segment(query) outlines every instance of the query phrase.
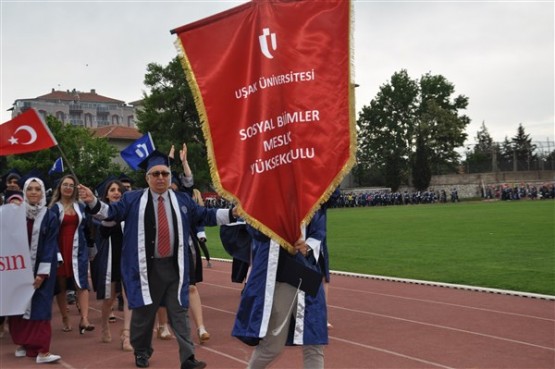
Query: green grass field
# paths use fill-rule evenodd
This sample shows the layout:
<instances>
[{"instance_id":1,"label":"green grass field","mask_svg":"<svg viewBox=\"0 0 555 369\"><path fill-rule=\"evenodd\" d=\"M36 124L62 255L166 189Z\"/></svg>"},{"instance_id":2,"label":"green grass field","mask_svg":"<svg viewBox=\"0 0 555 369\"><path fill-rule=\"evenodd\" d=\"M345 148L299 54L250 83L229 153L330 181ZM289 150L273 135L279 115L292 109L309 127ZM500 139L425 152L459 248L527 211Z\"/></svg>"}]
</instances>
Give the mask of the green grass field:
<instances>
[{"instance_id":1,"label":"green grass field","mask_svg":"<svg viewBox=\"0 0 555 369\"><path fill-rule=\"evenodd\" d=\"M555 201L528 201L507 202L465 202L453 204L334 209L328 210L328 242L330 254L330 266L333 270L479 286L555 295ZM208 244L213 257L229 258L219 240L219 229L207 228Z\"/></svg>"}]
</instances>

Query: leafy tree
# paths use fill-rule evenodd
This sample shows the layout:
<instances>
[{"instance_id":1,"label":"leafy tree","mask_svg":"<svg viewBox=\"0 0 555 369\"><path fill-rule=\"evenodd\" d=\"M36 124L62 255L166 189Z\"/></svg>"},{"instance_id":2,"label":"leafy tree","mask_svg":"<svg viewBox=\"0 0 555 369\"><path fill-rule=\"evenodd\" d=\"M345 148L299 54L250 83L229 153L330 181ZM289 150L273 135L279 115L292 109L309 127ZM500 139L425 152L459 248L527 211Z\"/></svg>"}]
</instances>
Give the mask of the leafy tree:
<instances>
[{"instance_id":1,"label":"leafy tree","mask_svg":"<svg viewBox=\"0 0 555 369\"><path fill-rule=\"evenodd\" d=\"M471 120L465 115L460 115L459 111L467 108L469 99L461 94L451 99L455 89L454 85L441 75L432 75L428 73L420 78L420 104L417 116L415 121L426 128L423 132L427 134L425 140L429 155L429 164L434 174L456 173L459 162L459 154L454 150L463 145L468 135L464 132Z\"/></svg>"},{"instance_id":2,"label":"leafy tree","mask_svg":"<svg viewBox=\"0 0 555 369\"><path fill-rule=\"evenodd\" d=\"M191 91L187 83L180 60L177 56L165 66L154 63L148 64L144 82L151 93L144 93L142 109L138 110L138 126L141 132L150 132L158 150L168 152L172 144L176 145L176 160L183 143L187 143L188 153L188 161L194 174L196 187L206 188L210 183L210 176L207 158L207 152L202 133L201 125ZM180 163L176 168L181 168Z\"/></svg>"},{"instance_id":3,"label":"leafy tree","mask_svg":"<svg viewBox=\"0 0 555 369\"><path fill-rule=\"evenodd\" d=\"M47 123L59 146L64 153L68 162L64 161L64 174L70 173L69 165L73 169L80 182L93 187L101 182L111 173L117 174L121 171L119 166L111 162L112 158L117 154L117 150L104 138L95 138L87 128L64 124L50 114L47 118ZM34 169L41 173L44 179L49 180L47 173L56 159L61 156L58 148L54 147L49 149L27 154L8 156L8 167L17 169L24 174Z\"/></svg>"},{"instance_id":4,"label":"leafy tree","mask_svg":"<svg viewBox=\"0 0 555 369\"><path fill-rule=\"evenodd\" d=\"M417 83L409 78L406 69L393 74L389 83L382 85L375 99L371 101L369 106L364 106L357 121L359 136L359 163L364 163L368 169L373 166L382 172L385 179L385 184L396 191L401 183L406 181L408 173L408 162L412 145L415 111L417 107L418 87Z\"/></svg>"},{"instance_id":5,"label":"leafy tree","mask_svg":"<svg viewBox=\"0 0 555 369\"><path fill-rule=\"evenodd\" d=\"M412 179L414 188L419 191L423 191L427 189L430 183L432 175L431 171L429 158L430 154L430 150L428 147L422 134L418 134L416 144L416 149L412 172Z\"/></svg>"},{"instance_id":6,"label":"leafy tree","mask_svg":"<svg viewBox=\"0 0 555 369\"><path fill-rule=\"evenodd\" d=\"M442 174L456 171L460 155L454 149L463 145L466 138L464 131L470 120L467 116L459 114L459 110L466 109L469 99L462 95L452 98L455 86L440 75L425 74L418 80L411 79L405 69L393 74L389 82L381 86L376 98L371 101L369 106L363 106L357 122L359 133L359 163L365 163L367 168L376 167L382 172L387 186L396 191L401 183L406 183L412 166L415 162L418 135L421 135L422 142L427 146L420 159L425 158L433 174Z\"/></svg>"}]
</instances>

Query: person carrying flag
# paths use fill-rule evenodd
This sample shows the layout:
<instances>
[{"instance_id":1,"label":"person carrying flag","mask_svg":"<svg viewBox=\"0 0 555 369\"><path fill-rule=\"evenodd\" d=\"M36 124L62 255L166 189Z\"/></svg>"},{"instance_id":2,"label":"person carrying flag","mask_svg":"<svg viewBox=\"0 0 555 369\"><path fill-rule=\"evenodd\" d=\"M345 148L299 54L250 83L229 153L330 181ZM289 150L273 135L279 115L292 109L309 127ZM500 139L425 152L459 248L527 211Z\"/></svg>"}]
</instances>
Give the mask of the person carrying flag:
<instances>
[{"instance_id":1,"label":"person carrying flag","mask_svg":"<svg viewBox=\"0 0 555 369\"><path fill-rule=\"evenodd\" d=\"M320 249L326 236L326 213L320 208L316 213L304 231L305 237L301 237L294 245L296 255L291 255L270 238L251 227L247 227L252 237L252 262L250 274L243 292L231 335L251 346L256 346L249 361L248 369L259 369L268 367L282 351L285 345L298 345L303 347L304 368L317 369L324 369L324 354L323 345L328 344L327 313L326 302L322 283L323 273L319 264Z\"/></svg>"}]
</instances>

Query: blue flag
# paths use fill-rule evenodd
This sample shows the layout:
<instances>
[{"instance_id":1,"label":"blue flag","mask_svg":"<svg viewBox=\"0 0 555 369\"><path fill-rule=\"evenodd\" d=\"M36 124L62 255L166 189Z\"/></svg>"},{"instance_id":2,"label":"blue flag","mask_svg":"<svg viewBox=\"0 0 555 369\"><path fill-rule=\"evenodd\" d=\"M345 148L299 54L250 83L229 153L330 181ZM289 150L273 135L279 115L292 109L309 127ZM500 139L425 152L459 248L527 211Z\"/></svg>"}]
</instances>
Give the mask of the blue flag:
<instances>
[{"instance_id":1,"label":"blue flag","mask_svg":"<svg viewBox=\"0 0 555 369\"><path fill-rule=\"evenodd\" d=\"M151 136L149 132L143 136L135 141L130 145L120 152L120 154L123 159L131 168L135 170L139 169L139 164L149 156L155 149L153 141Z\"/></svg>"},{"instance_id":2,"label":"blue flag","mask_svg":"<svg viewBox=\"0 0 555 369\"><path fill-rule=\"evenodd\" d=\"M59 157L53 164L48 173L49 176L53 174L54 173L63 173L64 171L64 169L62 157Z\"/></svg>"}]
</instances>

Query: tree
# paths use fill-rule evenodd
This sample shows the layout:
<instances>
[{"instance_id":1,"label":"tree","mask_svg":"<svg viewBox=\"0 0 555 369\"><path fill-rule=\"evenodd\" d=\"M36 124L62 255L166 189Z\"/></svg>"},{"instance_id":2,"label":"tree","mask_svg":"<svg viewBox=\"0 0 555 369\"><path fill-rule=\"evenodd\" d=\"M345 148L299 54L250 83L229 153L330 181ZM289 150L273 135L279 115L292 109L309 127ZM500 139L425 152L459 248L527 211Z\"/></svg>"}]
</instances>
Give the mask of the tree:
<instances>
[{"instance_id":1,"label":"tree","mask_svg":"<svg viewBox=\"0 0 555 369\"><path fill-rule=\"evenodd\" d=\"M430 183L432 175L431 171L429 158L430 154L429 149L422 134L420 134L417 136L415 157L412 169L412 179L414 188L419 191L423 191L427 189Z\"/></svg>"},{"instance_id":2,"label":"tree","mask_svg":"<svg viewBox=\"0 0 555 369\"><path fill-rule=\"evenodd\" d=\"M505 136L504 140L501 144L500 151L500 171L507 171L516 170L515 152L514 151L513 143Z\"/></svg>"},{"instance_id":3,"label":"tree","mask_svg":"<svg viewBox=\"0 0 555 369\"><path fill-rule=\"evenodd\" d=\"M512 139L513 147L517 164L517 170L530 170L530 163L537 159L536 155L533 153L536 149L536 145L532 144L532 139L531 141L530 135L526 134L522 123L520 123L517 129L517 133Z\"/></svg>"},{"instance_id":4,"label":"tree","mask_svg":"<svg viewBox=\"0 0 555 369\"><path fill-rule=\"evenodd\" d=\"M459 111L467 108L469 99L461 94L451 99L455 89L454 85L441 75L432 75L428 73L420 78L420 102L416 122L425 128L422 132L426 134L425 143L429 153L429 164L434 174L443 174L456 172L459 162L459 154L454 150L464 145L467 135L464 131L470 120L466 115L460 115Z\"/></svg>"},{"instance_id":5,"label":"tree","mask_svg":"<svg viewBox=\"0 0 555 369\"><path fill-rule=\"evenodd\" d=\"M118 165L111 162L112 158L117 154L117 150L108 143L107 139L93 137L92 132L84 127L66 125L54 117L49 115L47 119L47 123L59 146L63 151L69 163L65 162L65 174L70 173L68 165L72 167L80 182L88 186L95 186L101 182L111 173L116 174L122 170ZM24 174L34 169L41 173L44 178L48 178L47 173L56 159L61 156L58 148L54 147L49 149L27 154L8 156L8 168L17 168Z\"/></svg>"},{"instance_id":6,"label":"tree","mask_svg":"<svg viewBox=\"0 0 555 369\"><path fill-rule=\"evenodd\" d=\"M409 78L406 69L393 74L390 83L383 85L375 99L370 102L370 106L364 106L357 121L359 136L359 163L364 163L369 167L373 166L382 172L385 179L385 184L396 191L401 183L408 179L408 162L412 145L415 111L417 107L418 87L417 83Z\"/></svg>"},{"instance_id":7,"label":"tree","mask_svg":"<svg viewBox=\"0 0 555 369\"><path fill-rule=\"evenodd\" d=\"M465 163L467 168L469 169L468 172L481 172L496 171L496 158L499 153L499 149L498 145L494 144L493 139L483 121L480 129L477 133L475 139L476 144L471 151L467 152Z\"/></svg>"},{"instance_id":8,"label":"tree","mask_svg":"<svg viewBox=\"0 0 555 369\"><path fill-rule=\"evenodd\" d=\"M357 122L359 133L359 163L364 163L368 167L378 167L383 174L387 185L395 192L401 183L407 183L411 169L414 164L417 147L417 140L419 136L426 148L420 159L425 158L433 174L442 174L456 171L460 155L454 149L463 145L466 138L464 131L470 120L467 116L459 114L459 110L466 109L469 99L462 95L452 98L455 86L440 75L425 74L418 81L410 78L406 70L402 70L393 74L389 82L381 86L376 98L371 101L369 106L363 106Z\"/></svg>"},{"instance_id":9,"label":"tree","mask_svg":"<svg viewBox=\"0 0 555 369\"><path fill-rule=\"evenodd\" d=\"M177 56L169 62L166 67L155 63L148 64L144 82L149 89L150 93L143 93L143 107L138 112L138 126L141 132L150 132L158 150L168 152L173 143L176 147L176 160L178 157L178 151L181 147L182 143L186 143L188 148L188 161L194 174L196 187L206 188L211 183L207 157L207 152L203 137L200 120L198 116L193 96L185 76L180 60Z\"/></svg>"}]
</instances>

